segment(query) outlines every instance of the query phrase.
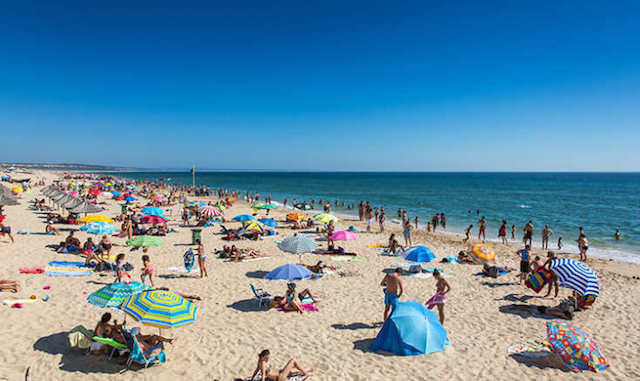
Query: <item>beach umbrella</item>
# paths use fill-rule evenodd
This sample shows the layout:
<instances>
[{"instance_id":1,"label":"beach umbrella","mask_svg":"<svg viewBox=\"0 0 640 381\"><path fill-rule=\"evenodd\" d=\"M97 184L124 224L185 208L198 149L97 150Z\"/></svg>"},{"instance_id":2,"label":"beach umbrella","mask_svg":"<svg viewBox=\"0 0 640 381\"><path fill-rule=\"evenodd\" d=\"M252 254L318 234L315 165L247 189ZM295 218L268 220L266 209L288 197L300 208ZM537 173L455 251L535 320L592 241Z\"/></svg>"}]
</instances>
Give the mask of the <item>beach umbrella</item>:
<instances>
[{"instance_id":1,"label":"beach umbrella","mask_svg":"<svg viewBox=\"0 0 640 381\"><path fill-rule=\"evenodd\" d=\"M157 196L152 199L155 201L162 201L165 199L161 196Z\"/></svg>"},{"instance_id":2,"label":"beach umbrella","mask_svg":"<svg viewBox=\"0 0 640 381\"><path fill-rule=\"evenodd\" d=\"M127 202L131 202L135 201L135 198L133 196L129 195L125 197L124 198L123 200Z\"/></svg>"},{"instance_id":3,"label":"beach umbrella","mask_svg":"<svg viewBox=\"0 0 640 381\"><path fill-rule=\"evenodd\" d=\"M160 246L164 243L160 238L152 236L146 235L142 235L126 241L127 246L144 247Z\"/></svg>"},{"instance_id":4,"label":"beach umbrella","mask_svg":"<svg viewBox=\"0 0 640 381\"><path fill-rule=\"evenodd\" d=\"M257 221L247 221L244 226L243 228L244 232L251 233L258 233L262 234L265 230L265 226L261 223Z\"/></svg>"},{"instance_id":5,"label":"beach umbrella","mask_svg":"<svg viewBox=\"0 0 640 381\"><path fill-rule=\"evenodd\" d=\"M313 207L309 204L305 202L300 202L302 203L296 203L294 206L294 208L301 210L311 210L312 208Z\"/></svg>"},{"instance_id":6,"label":"beach umbrella","mask_svg":"<svg viewBox=\"0 0 640 381\"><path fill-rule=\"evenodd\" d=\"M597 274L585 264L573 259L563 258L561 259L556 259L551 262L550 268L556 275L559 281L560 286L569 288L577 292L583 296L591 295L595 296L599 296L599 280Z\"/></svg>"},{"instance_id":7,"label":"beach umbrella","mask_svg":"<svg viewBox=\"0 0 640 381\"><path fill-rule=\"evenodd\" d=\"M553 351L557 353L570 368L574 371L587 370L591 370L595 372L607 369L609 365L601 353L599 346L591 337L567 321L554 320L546 323L548 340L551 345Z\"/></svg>"},{"instance_id":8,"label":"beach umbrella","mask_svg":"<svg viewBox=\"0 0 640 381\"><path fill-rule=\"evenodd\" d=\"M54 194L55 195L50 196L51 200L55 201L54 202L68 195L64 192L60 191L59 192Z\"/></svg>"},{"instance_id":9,"label":"beach umbrella","mask_svg":"<svg viewBox=\"0 0 640 381\"><path fill-rule=\"evenodd\" d=\"M96 206L95 205L85 201L80 204L71 210L72 213L96 213L102 211L103 209ZM110 221L106 221L109 222L113 222L111 219ZM92 221L88 221L86 222L90 222Z\"/></svg>"},{"instance_id":10,"label":"beach umbrella","mask_svg":"<svg viewBox=\"0 0 640 381\"><path fill-rule=\"evenodd\" d=\"M211 206L207 205L202 207L198 209L200 215L207 217L212 217L221 215L221 211L217 208L215 206Z\"/></svg>"},{"instance_id":11,"label":"beach umbrella","mask_svg":"<svg viewBox=\"0 0 640 381\"><path fill-rule=\"evenodd\" d=\"M24 192L24 190L22 186L18 186L11 188L11 192L15 194L18 194Z\"/></svg>"},{"instance_id":12,"label":"beach umbrella","mask_svg":"<svg viewBox=\"0 0 640 381\"><path fill-rule=\"evenodd\" d=\"M339 231L330 236L330 240L331 239L335 241L347 241L356 240L356 234L352 232L348 231Z\"/></svg>"},{"instance_id":13,"label":"beach umbrella","mask_svg":"<svg viewBox=\"0 0 640 381\"><path fill-rule=\"evenodd\" d=\"M234 217L233 220L241 222L252 220L254 219L254 217L249 215L245 215L247 214L243 215L239 215Z\"/></svg>"},{"instance_id":14,"label":"beach umbrella","mask_svg":"<svg viewBox=\"0 0 640 381\"><path fill-rule=\"evenodd\" d=\"M475 262L480 263L485 263L494 262L496 258L496 255L493 249L486 245L482 244L477 244L472 246L470 251L470 255L474 260Z\"/></svg>"},{"instance_id":15,"label":"beach umbrella","mask_svg":"<svg viewBox=\"0 0 640 381\"><path fill-rule=\"evenodd\" d=\"M0 194L0 205L3 206L10 206L17 205L20 203L14 197L4 194Z\"/></svg>"},{"instance_id":16,"label":"beach umbrella","mask_svg":"<svg viewBox=\"0 0 640 381\"><path fill-rule=\"evenodd\" d=\"M399 302L395 305L391 314L384 324L370 347L371 351L384 351L403 356L418 355L444 351L446 346L450 345L446 332L435 313L416 301Z\"/></svg>"},{"instance_id":17,"label":"beach umbrella","mask_svg":"<svg viewBox=\"0 0 640 381\"><path fill-rule=\"evenodd\" d=\"M0 215L0 222L2 222L5 218L5 216Z\"/></svg>"},{"instance_id":18,"label":"beach umbrella","mask_svg":"<svg viewBox=\"0 0 640 381\"><path fill-rule=\"evenodd\" d=\"M277 221L274 220L269 218L263 218L258 220L260 222L267 226L275 228L279 226L278 225Z\"/></svg>"},{"instance_id":19,"label":"beach umbrella","mask_svg":"<svg viewBox=\"0 0 640 381\"><path fill-rule=\"evenodd\" d=\"M313 252L317 248L317 244L312 240L305 236L299 235L295 235L285 239L278 244L278 247L283 251L296 254L309 253Z\"/></svg>"},{"instance_id":20,"label":"beach umbrella","mask_svg":"<svg viewBox=\"0 0 640 381\"><path fill-rule=\"evenodd\" d=\"M316 214L313 218L317 221L321 223L327 224L333 221L334 223L338 222L338 218L332 215L324 213L319 213L321 214Z\"/></svg>"},{"instance_id":21,"label":"beach umbrella","mask_svg":"<svg viewBox=\"0 0 640 381\"><path fill-rule=\"evenodd\" d=\"M64 196L60 198L55 201L57 205L62 207L64 204L77 198L69 194L65 194Z\"/></svg>"},{"instance_id":22,"label":"beach umbrella","mask_svg":"<svg viewBox=\"0 0 640 381\"><path fill-rule=\"evenodd\" d=\"M100 221L94 221L96 222L91 222L81 227L80 226L80 230L91 234L102 235L106 234L109 235L116 233L116 228L106 222Z\"/></svg>"},{"instance_id":23,"label":"beach umbrella","mask_svg":"<svg viewBox=\"0 0 640 381\"><path fill-rule=\"evenodd\" d=\"M160 208L151 206L152 207L146 207L142 209L141 208L141 212L147 215L149 215L162 216L162 215L164 211Z\"/></svg>"},{"instance_id":24,"label":"beach umbrella","mask_svg":"<svg viewBox=\"0 0 640 381\"><path fill-rule=\"evenodd\" d=\"M117 191L111 191L111 192L114 198L115 197L122 195L122 193Z\"/></svg>"},{"instance_id":25,"label":"beach umbrella","mask_svg":"<svg viewBox=\"0 0 640 381\"><path fill-rule=\"evenodd\" d=\"M100 190L96 188L91 188L93 189L90 189L88 193L91 195L96 195L96 196L100 194L101 192Z\"/></svg>"},{"instance_id":26,"label":"beach umbrella","mask_svg":"<svg viewBox=\"0 0 640 381\"><path fill-rule=\"evenodd\" d=\"M422 246L414 246L410 247L403 251L402 255L405 260L413 262L424 263L429 262L435 258L434 254L428 247Z\"/></svg>"},{"instance_id":27,"label":"beach umbrella","mask_svg":"<svg viewBox=\"0 0 640 381\"><path fill-rule=\"evenodd\" d=\"M271 209L276 209L277 207L271 204L255 204L251 207L254 209L260 210Z\"/></svg>"},{"instance_id":28,"label":"beach umbrella","mask_svg":"<svg viewBox=\"0 0 640 381\"><path fill-rule=\"evenodd\" d=\"M89 215L78 219L77 221L88 223L93 222L101 222L112 223L115 221L114 220L105 216L101 215Z\"/></svg>"},{"instance_id":29,"label":"beach umbrella","mask_svg":"<svg viewBox=\"0 0 640 381\"><path fill-rule=\"evenodd\" d=\"M83 201L81 199L77 198L74 198L62 204L59 205L62 207L68 209L73 209L80 205Z\"/></svg>"},{"instance_id":30,"label":"beach umbrella","mask_svg":"<svg viewBox=\"0 0 640 381\"><path fill-rule=\"evenodd\" d=\"M292 212L294 213L289 213L287 216L287 221L298 221L303 220L307 218L306 215L303 214L298 212Z\"/></svg>"},{"instance_id":31,"label":"beach umbrella","mask_svg":"<svg viewBox=\"0 0 640 381\"><path fill-rule=\"evenodd\" d=\"M74 189L75 190L70 191L69 194L73 195L77 195L79 192L78 191Z\"/></svg>"},{"instance_id":32,"label":"beach umbrella","mask_svg":"<svg viewBox=\"0 0 640 381\"><path fill-rule=\"evenodd\" d=\"M280 266L265 275L265 278L271 280L282 280L295 281L310 278L312 274L312 272L306 268L300 265L294 264L285 264L287 265Z\"/></svg>"},{"instance_id":33,"label":"beach umbrella","mask_svg":"<svg viewBox=\"0 0 640 381\"><path fill-rule=\"evenodd\" d=\"M121 308L128 315L143 324L160 328L174 328L184 326L195 322L197 307L192 303L172 291L154 290L147 290L130 296L124 301Z\"/></svg>"},{"instance_id":34,"label":"beach umbrella","mask_svg":"<svg viewBox=\"0 0 640 381\"><path fill-rule=\"evenodd\" d=\"M103 308L107 307L114 308L120 308L123 302L130 296L141 292L150 288L142 283L131 281L129 282L119 282L108 285L89 295L87 301L91 304Z\"/></svg>"},{"instance_id":35,"label":"beach umbrella","mask_svg":"<svg viewBox=\"0 0 640 381\"><path fill-rule=\"evenodd\" d=\"M140 219L143 223L156 225L157 224L161 224L167 222L167 219L161 216L155 215L148 215L146 216L145 216Z\"/></svg>"}]
</instances>

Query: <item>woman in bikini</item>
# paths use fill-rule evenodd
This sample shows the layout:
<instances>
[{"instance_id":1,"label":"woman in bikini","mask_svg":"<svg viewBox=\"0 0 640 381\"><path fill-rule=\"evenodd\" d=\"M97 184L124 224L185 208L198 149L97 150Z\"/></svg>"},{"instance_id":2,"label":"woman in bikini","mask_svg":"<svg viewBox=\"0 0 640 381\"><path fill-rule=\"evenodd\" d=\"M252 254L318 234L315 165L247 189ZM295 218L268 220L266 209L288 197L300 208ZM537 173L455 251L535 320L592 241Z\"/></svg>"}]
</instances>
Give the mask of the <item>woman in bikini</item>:
<instances>
[{"instance_id":1,"label":"woman in bikini","mask_svg":"<svg viewBox=\"0 0 640 381\"><path fill-rule=\"evenodd\" d=\"M308 376L316 370L316 367L313 367L308 370L306 370L294 359L289 360L283 369L273 369L267 364L270 358L270 354L269 350L263 350L259 355L257 366L253 374L249 379L253 380L259 373L261 377L260 379L264 381L268 380L279 381L286 381L288 377L299 375Z\"/></svg>"},{"instance_id":2,"label":"woman in bikini","mask_svg":"<svg viewBox=\"0 0 640 381\"><path fill-rule=\"evenodd\" d=\"M444 311L444 307L446 300L446 295L450 290L450 286L439 271L435 270L433 273L433 277L437 280L436 285L436 292L426 303L427 308L431 309L435 306L437 306L439 314L439 319L441 324L443 324L445 319Z\"/></svg>"},{"instance_id":3,"label":"woman in bikini","mask_svg":"<svg viewBox=\"0 0 640 381\"><path fill-rule=\"evenodd\" d=\"M141 281L144 285L145 283L145 279L148 278L152 287L154 287L153 280L153 268L152 268L150 263L150 259L148 255L143 255L142 257L143 269L142 267Z\"/></svg>"},{"instance_id":4,"label":"woman in bikini","mask_svg":"<svg viewBox=\"0 0 640 381\"><path fill-rule=\"evenodd\" d=\"M205 249L200 240L197 240L196 242L198 246L197 248L198 264L200 268L200 276L201 278L208 277L208 275L205 263L206 259Z\"/></svg>"}]
</instances>

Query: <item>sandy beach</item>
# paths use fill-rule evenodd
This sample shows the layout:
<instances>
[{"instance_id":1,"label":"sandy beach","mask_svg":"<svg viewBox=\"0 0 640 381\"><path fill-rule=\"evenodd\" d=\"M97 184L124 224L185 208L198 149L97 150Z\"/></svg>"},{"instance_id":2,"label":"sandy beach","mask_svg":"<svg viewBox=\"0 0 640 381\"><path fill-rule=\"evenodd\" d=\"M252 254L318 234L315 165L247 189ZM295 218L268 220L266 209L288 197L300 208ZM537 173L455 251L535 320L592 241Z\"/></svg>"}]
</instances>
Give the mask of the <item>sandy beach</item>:
<instances>
[{"instance_id":1,"label":"sandy beach","mask_svg":"<svg viewBox=\"0 0 640 381\"><path fill-rule=\"evenodd\" d=\"M60 236L15 234L20 229L43 233L45 224L37 212L28 208L33 197L43 198L36 186L32 193L21 193L21 205L5 207L5 224L11 226L16 240L12 245L6 236L0 238L0 279L17 280L21 289L16 295L3 290L1 299L37 297L38 302L16 309L2 304L3 323L0 327L0 380L21 380L29 366L34 380L227 380L250 376L256 366L257 354L265 348L271 351L271 366L282 367L291 357L306 365L320 368L311 380L593 380L640 380L640 330L638 297L640 265L592 259L587 263L599 274L601 294L592 308L576 314L572 323L594 337L611 367L600 374L589 372L574 373L558 364L519 360L508 355L507 347L531 339L545 339L547 318L530 314L507 312L500 308L513 303L554 306L571 291L561 287L558 298L544 298L519 284L517 271L495 279L476 276L482 266L439 263L441 258L456 254L467 247L457 235L413 231L413 243L428 246L436 255L436 260L425 266L443 269L452 288L447 300L445 326L451 345L443 352L423 356L403 357L370 351L369 347L379 330L384 306L380 282L386 271L404 259L380 256L381 250L366 247L387 242L390 230L399 233L399 228L389 227L385 233L359 233L356 241L339 242L348 252L356 252L363 262L338 261L312 254L299 256L282 252L274 242L294 234L288 227L278 228L279 236L255 241L244 240L234 243L241 248L258 249L270 258L242 263L228 263L212 254L225 244L218 226L203 228L202 237L207 256L208 278L169 272L166 268L182 265L184 251L191 246L191 229L180 226L180 205L173 206L169 226L179 231L163 237L164 245L149 249L156 285L201 296L196 323L162 333L179 339L167 348L167 363L123 372L119 360L89 355L84 351L68 348L67 333L78 324L92 329L104 311L86 302L87 295L113 281L113 276L51 277L44 274L20 274L18 270L25 267L45 267L51 260L82 260L72 254L58 254L44 246L62 241L67 233L62 231ZM320 297L319 311L302 314L279 312L258 307L249 287L251 283L274 295L284 295L286 282L263 280L264 274L280 265L300 262L314 264L320 259L341 269L320 279L300 281L298 287L309 288ZM424 303L435 291L435 280L431 277L402 276L405 292L401 301L415 300ZM501 266L519 267L518 245L492 244ZM142 250L132 251L124 245L125 239L113 237L114 253L126 253L126 259L137 268L130 274L139 281ZM239 201L224 212L227 217L254 213L247 203ZM110 199L103 214L112 217L120 214L120 203ZM53 172L36 172L34 178L45 177L47 185L60 174ZM352 225L364 230L364 223L340 220L337 231ZM272 210L270 217L282 222L288 210ZM78 231L77 235L83 243L88 234ZM156 333L156 329L142 326L143 332ZM547 256L541 250L535 249L533 255ZM239 222L229 222L226 227L239 227ZM113 311L114 318L123 319L122 313ZM51 296L47 302L40 300L46 295Z\"/></svg>"}]
</instances>

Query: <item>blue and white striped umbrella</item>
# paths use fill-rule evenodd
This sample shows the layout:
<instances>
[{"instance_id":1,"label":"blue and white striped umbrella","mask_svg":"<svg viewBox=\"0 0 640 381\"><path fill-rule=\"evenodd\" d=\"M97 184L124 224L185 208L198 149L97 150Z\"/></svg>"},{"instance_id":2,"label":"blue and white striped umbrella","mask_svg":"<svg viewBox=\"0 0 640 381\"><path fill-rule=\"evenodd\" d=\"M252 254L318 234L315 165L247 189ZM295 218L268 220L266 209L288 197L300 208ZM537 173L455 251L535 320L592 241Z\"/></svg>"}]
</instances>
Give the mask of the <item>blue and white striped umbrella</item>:
<instances>
[{"instance_id":1,"label":"blue and white striped umbrella","mask_svg":"<svg viewBox=\"0 0 640 381\"><path fill-rule=\"evenodd\" d=\"M598 277L594 271L584 263L571 259L564 258L560 259L552 260L550 267L556 275L559 281L560 286L569 288L577 292L583 296L591 295L595 296L599 296L599 282Z\"/></svg>"}]
</instances>

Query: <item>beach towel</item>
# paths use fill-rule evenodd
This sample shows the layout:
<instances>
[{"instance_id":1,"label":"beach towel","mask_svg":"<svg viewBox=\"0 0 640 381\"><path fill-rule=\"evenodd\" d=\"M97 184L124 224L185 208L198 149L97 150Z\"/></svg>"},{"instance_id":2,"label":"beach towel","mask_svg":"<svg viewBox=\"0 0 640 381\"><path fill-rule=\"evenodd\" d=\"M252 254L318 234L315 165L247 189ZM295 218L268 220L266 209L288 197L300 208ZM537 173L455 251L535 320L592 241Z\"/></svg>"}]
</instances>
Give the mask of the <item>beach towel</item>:
<instances>
[{"instance_id":1,"label":"beach towel","mask_svg":"<svg viewBox=\"0 0 640 381\"><path fill-rule=\"evenodd\" d=\"M269 256L265 256L263 257L258 257L248 258L236 261L231 258L229 259L227 259L223 262L240 263L249 262L262 260L272 258Z\"/></svg>"},{"instance_id":2,"label":"beach towel","mask_svg":"<svg viewBox=\"0 0 640 381\"><path fill-rule=\"evenodd\" d=\"M199 267L194 267L190 269L186 269L185 267L169 267L168 266L167 271L171 272L184 273L195 273L199 272Z\"/></svg>"},{"instance_id":3,"label":"beach towel","mask_svg":"<svg viewBox=\"0 0 640 381\"><path fill-rule=\"evenodd\" d=\"M394 253L396 254L389 252L385 251L380 254L380 255L384 256L395 257L399 257L403 254L399 253Z\"/></svg>"},{"instance_id":4,"label":"beach towel","mask_svg":"<svg viewBox=\"0 0 640 381\"><path fill-rule=\"evenodd\" d=\"M499 269L497 274L497 278L498 277L502 276L511 272L510 270ZM486 277L490 277L489 275L482 273L484 272L481 272L474 274L475 276Z\"/></svg>"},{"instance_id":5,"label":"beach towel","mask_svg":"<svg viewBox=\"0 0 640 381\"><path fill-rule=\"evenodd\" d=\"M61 277L82 276L90 276L94 272L87 268L62 267L49 267L49 266L45 268L45 272L48 276L55 277Z\"/></svg>"},{"instance_id":6,"label":"beach towel","mask_svg":"<svg viewBox=\"0 0 640 381\"><path fill-rule=\"evenodd\" d=\"M41 267L36 267L34 268L20 268L19 271L20 273L27 274L41 274L45 272L45 270Z\"/></svg>"},{"instance_id":7,"label":"beach towel","mask_svg":"<svg viewBox=\"0 0 640 381\"><path fill-rule=\"evenodd\" d=\"M48 267L61 268L91 268L91 266L85 264L85 262L75 261L50 261L48 265L50 266Z\"/></svg>"},{"instance_id":8,"label":"beach towel","mask_svg":"<svg viewBox=\"0 0 640 381\"><path fill-rule=\"evenodd\" d=\"M529 275L528 279L525 280L525 286L531 289L536 293L539 293L542 288L550 281L550 275L543 271L536 271Z\"/></svg>"},{"instance_id":9,"label":"beach towel","mask_svg":"<svg viewBox=\"0 0 640 381\"><path fill-rule=\"evenodd\" d=\"M331 257L331 260L336 261L340 261L359 262L364 262L367 260L363 257L355 257L357 256L349 257L350 256L345 257L341 257L337 256L338 257Z\"/></svg>"},{"instance_id":10,"label":"beach towel","mask_svg":"<svg viewBox=\"0 0 640 381\"><path fill-rule=\"evenodd\" d=\"M387 244L370 244L372 245L367 245L367 248L386 248L384 249L388 248L388 246Z\"/></svg>"},{"instance_id":11,"label":"beach towel","mask_svg":"<svg viewBox=\"0 0 640 381\"><path fill-rule=\"evenodd\" d=\"M458 258L455 256L448 256L444 258L443 257L442 262L447 263L458 263L460 262Z\"/></svg>"},{"instance_id":12,"label":"beach towel","mask_svg":"<svg viewBox=\"0 0 640 381\"><path fill-rule=\"evenodd\" d=\"M320 310L312 303L303 303L305 304L301 304L301 307L302 311L307 312L317 312ZM280 311L284 311L283 307L278 307L277 310ZM289 312L291 311L286 311Z\"/></svg>"},{"instance_id":13,"label":"beach towel","mask_svg":"<svg viewBox=\"0 0 640 381\"><path fill-rule=\"evenodd\" d=\"M67 337L68 337L69 343L72 348L87 349L91 347L92 341L90 338L93 337L93 333L85 328L84 326L80 325L73 328L70 332Z\"/></svg>"},{"instance_id":14,"label":"beach towel","mask_svg":"<svg viewBox=\"0 0 640 381\"><path fill-rule=\"evenodd\" d=\"M506 350L509 355L518 355L529 358L536 358L543 357L551 353L551 351L547 343L537 340L532 340L530 339L520 344L516 344L511 346Z\"/></svg>"},{"instance_id":15,"label":"beach towel","mask_svg":"<svg viewBox=\"0 0 640 381\"><path fill-rule=\"evenodd\" d=\"M15 304L30 304L38 302L38 299L4 299L3 301L2 299L2 304L6 305L11 306Z\"/></svg>"},{"instance_id":16,"label":"beach towel","mask_svg":"<svg viewBox=\"0 0 640 381\"><path fill-rule=\"evenodd\" d=\"M56 234L52 231L51 231L47 233L45 232L28 232L28 234L33 235L54 235Z\"/></svg>"}]
</instances>

